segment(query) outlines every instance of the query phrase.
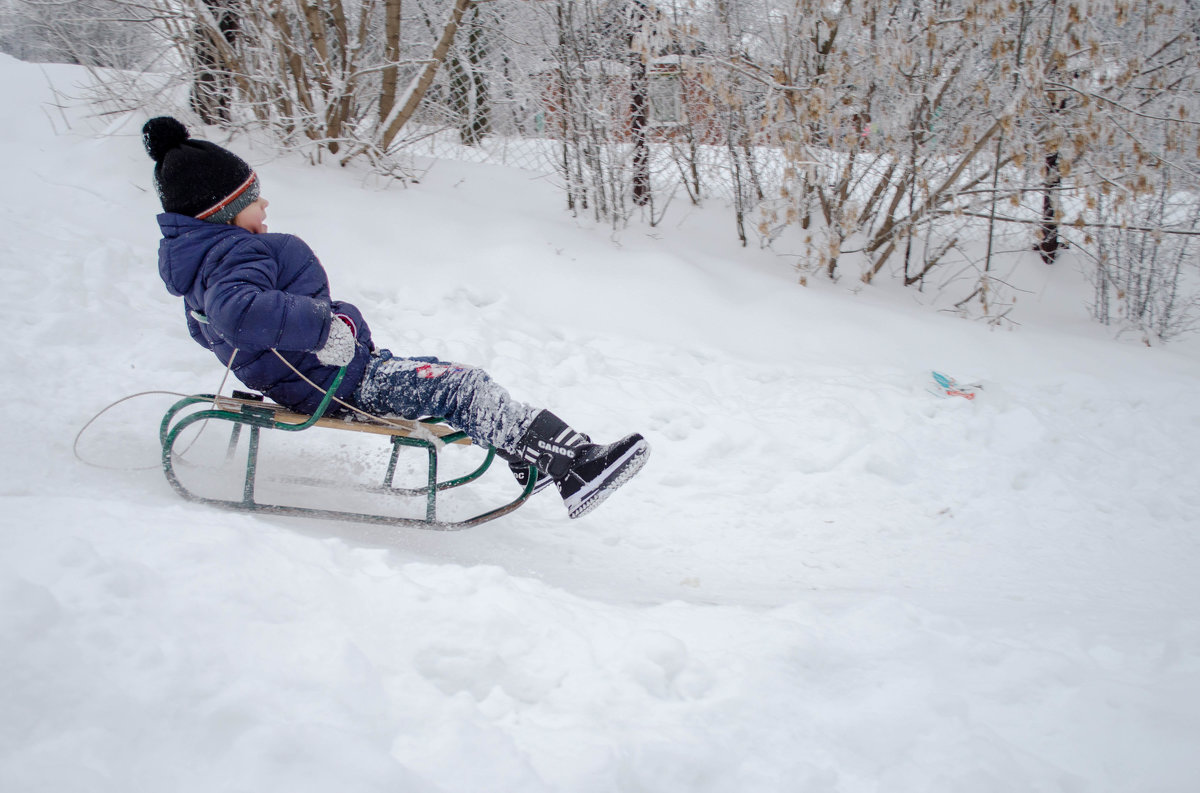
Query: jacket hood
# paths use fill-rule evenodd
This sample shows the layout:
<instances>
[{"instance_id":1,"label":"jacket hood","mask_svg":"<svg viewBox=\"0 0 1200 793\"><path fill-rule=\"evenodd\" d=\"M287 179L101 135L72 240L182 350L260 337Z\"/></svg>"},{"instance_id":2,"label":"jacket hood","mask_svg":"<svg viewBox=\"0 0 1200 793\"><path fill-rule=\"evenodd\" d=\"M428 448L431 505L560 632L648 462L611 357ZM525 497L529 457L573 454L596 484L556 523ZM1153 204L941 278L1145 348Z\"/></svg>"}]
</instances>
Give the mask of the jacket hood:
<instances>
[{"instance_id":1,"label":"jacket hood","mask_svg":"<svg viewBox=\"0 0 1200 793\"><path fill-rule=\"evenodd\" d=\"M183 296L191 291L203 264L214 247L222 243L230 246L243 235L250 235L248 231L232 225L213 223L174 213L163 213L156 216L163 237L159 246L159 274L170 293L175 296Z\"/></svg>"}]
</instances>

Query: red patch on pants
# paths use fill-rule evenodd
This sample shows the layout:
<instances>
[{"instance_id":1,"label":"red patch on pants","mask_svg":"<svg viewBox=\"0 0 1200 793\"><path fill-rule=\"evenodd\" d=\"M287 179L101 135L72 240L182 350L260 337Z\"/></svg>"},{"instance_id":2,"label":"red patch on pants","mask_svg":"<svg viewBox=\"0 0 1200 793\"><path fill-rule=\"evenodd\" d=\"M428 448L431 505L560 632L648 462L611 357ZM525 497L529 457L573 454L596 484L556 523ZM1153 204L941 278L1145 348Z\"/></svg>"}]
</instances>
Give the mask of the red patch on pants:
<instances>
[{"instance_id":1,"label":"red patch on pants","mask_svg":"<svg viewBox=\"0 0 1200 793\"><path fill-rule=\"evenodd\" d=\"M453 371L463 371L462 367L451 364L443 364L425 363L416 367L415 371L418 377L424 379L435 379Z\"/></svg>"}]
</instances>

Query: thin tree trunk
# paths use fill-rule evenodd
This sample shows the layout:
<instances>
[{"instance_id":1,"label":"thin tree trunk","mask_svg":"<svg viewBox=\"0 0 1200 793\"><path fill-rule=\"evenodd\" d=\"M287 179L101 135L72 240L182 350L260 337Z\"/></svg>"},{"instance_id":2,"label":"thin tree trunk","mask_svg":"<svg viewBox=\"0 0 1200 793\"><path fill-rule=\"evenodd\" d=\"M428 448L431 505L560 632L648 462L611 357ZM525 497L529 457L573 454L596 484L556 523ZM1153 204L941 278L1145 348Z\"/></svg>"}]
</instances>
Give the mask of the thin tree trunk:
<instances>
[{"instance_id":1,"label":"thin tree trunk","mask_svg":"<svg viewBox=\"0 0 1200 793\"><path fill-rule=\"evenodd\" d=\"M386 152L399 132L412 117L432 82L440 65L446 56L467 10L474 5L475 0L456 0L439 40L436 44L429 60L406 94L402 105L392 113L391 119L385 119L386 128L381 140L381 146Z\"/></svg>"},{"instance_id":2,"label":"thin tree trunk","mask_svg":"<svg viewBox=\"0 0 1200 793\"><path fill-rule=\"evenodd\" d=\"M1058 252L1063 246L1059 236L1056 193L1061 182L1061 173L1058 166L1059 155L1056 151L1045 156L1045 177L1043 191L1042 222L1040 227L1041 237L1035 248L1044 264L1054 264Z\"/></svg>"},{"instance_id":3,"label":"thin tree trunk","mask_svg":"<svg viewBox=\"0 0 1200 793\"><path fill-rule=\"evenodd\" d=\"M636 51L634 45L637 32L646 20L646 9L640 0L633 0L631 18L627 38L631 70L631 84L630 129L634 147L633 160L633 203L638 206L645 206L650 202L651 194L647 132L648 127L647 70L647 60L653 53Z\"/></svg>"},{"instance_id":4,"label":"thin tree trunk","mask_svg":"<svg viewBox=\"0 0 1200 793\"><path fill-rule=\"evenodd\" d=\"M379 100L379 118L381 123L391 115L396 98L398 79L398 63L400 56L400 47L402 0L385 0L384 6L385 24L385 32L384 55L386 63L382 73L381 92Z\"/></svg>"},{"instance_id":5,"label":"thin tree trunk","mask_svg":"<svg viewBox=\"0 0 1200 793\"><path fill-rule=\"evenodd\" d=\"M226 123L230 121L229 105L233 82L230 72L231 63L222 50L230 50L235 44L241 22L236 9L236 0L202 0L216 22L216 29L204 24L197 25L194 52L198 67L191 94L191 105L205 124Z\"/></svg>"}]
</instances>

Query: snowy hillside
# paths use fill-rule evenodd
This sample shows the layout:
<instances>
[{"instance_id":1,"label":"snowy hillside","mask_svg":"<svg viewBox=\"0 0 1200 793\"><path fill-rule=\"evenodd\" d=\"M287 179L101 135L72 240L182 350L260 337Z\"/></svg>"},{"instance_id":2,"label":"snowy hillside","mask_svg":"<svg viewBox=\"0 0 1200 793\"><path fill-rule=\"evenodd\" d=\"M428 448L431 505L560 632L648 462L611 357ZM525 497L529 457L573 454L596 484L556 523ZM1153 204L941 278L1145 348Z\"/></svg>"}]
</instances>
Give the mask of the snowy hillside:
<instances>
[{"instance_id":1,"label":"snowy hillside","mask_svg":"<svg viewBox=\"0 0 1200 793\"><path fill-rule=\"evenodd\" d=\"M1077 792L1187 793L1200 783L1200 342L1155 348L1118 340L1086 319L1083 279L1069 265L1031 273L1018 328L1000 331L935 312L889 290L796 285L794 273L770 253L737 248L722 216L694 211L653 230L612 231L570 218L552 184L521 171L439 163L418 187L383 186L356 170L318 169L233 141L262 177L271 229L303 235L330 271L336 296L357 303L388 348L483 364L520 399L550 408L601 440L640 429L655 448L645 472L589 517L570 522L549 492L509 517L459 534L246 515L183 502L157 468L157 423L171 396L139 396L105 413L80 440L81 463L71 452L76 432L105 405L137 391L211 392L222 369L186 336L180 305L164 291L155 266L157 204L136 118L93 119L51 106L50 82L69 93L82 72L0 58L0 124L5 420L0 501L0 791L24 792L402 791L406 793ZM930 394L932 368L984 386L974 402ZM332 438L318 463L333 475L357 464Z\"/></svg>"}]
</instances>

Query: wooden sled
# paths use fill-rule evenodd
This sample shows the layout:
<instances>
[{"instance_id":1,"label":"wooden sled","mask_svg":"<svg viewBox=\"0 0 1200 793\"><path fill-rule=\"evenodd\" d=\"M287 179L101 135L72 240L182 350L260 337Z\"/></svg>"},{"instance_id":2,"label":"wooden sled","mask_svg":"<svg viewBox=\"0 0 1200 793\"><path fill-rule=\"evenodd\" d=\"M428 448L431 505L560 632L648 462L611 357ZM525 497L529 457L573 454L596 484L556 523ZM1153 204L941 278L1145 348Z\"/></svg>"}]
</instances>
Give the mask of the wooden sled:
<instances>
[{"instance_id":1,"label":"wooden sled","mask_svg":"<svg viewBox=\"0 0 1200 793\"><path fill-rule=\"evenodd\" d=\"M527 485L515 500L465 519L447 522L438 520L438 493L476 481L489 469L497 454L490 446L482 463L470 473L445 481L438 481L438 450L447 445L473 445L469 436L446 425L441 418L376 420L326 417L325 413L344 371L333 382L318 408L310 415L295 413L256 394L234 392L233 398L201 393L178 400L165 414L160 427L163 471L170 485L186 499L252 512L411 526L442 531L468 529L512 512L528 499L537 483L537 469L531 469ZM424 497L426 514L420 518L259 502L255 495L261 430L292 432L305 431L315 427L388 436L393 446L382 485L358 489L389 496ZM228 421L232 426L226 459L235 453L243 426L249 429L245 476L240 499L205 497L190 490L180 481L175 469L177 455L174 448L182 432L194 423L213 420ZM393 483L401 447L425 448L428 461L426 484L417 488L394 487ZM323 484L319 479L307 479L304 484Z\"/></svg>"}]
</instances>

